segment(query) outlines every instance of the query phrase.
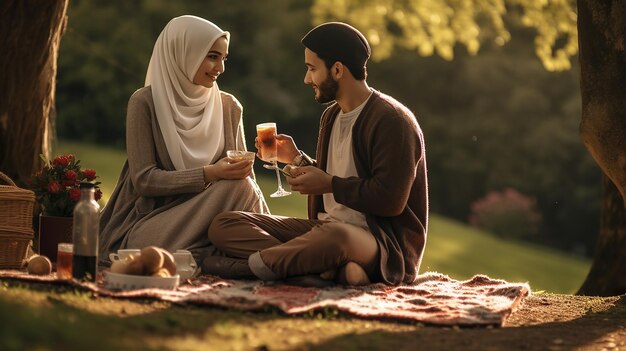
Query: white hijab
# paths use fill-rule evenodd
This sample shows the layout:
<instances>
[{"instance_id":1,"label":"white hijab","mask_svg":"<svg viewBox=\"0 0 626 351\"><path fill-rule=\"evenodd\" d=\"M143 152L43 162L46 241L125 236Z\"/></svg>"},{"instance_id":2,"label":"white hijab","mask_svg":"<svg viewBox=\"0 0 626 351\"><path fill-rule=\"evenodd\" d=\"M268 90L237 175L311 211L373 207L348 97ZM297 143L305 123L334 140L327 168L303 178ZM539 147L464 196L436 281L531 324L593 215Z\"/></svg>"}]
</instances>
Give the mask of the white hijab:
<instances>
[{"instance_id":1,"label":"white hijab","mask_svg":"<svg viewBox=\"0 0 626 351\"><path fill-rule=\"evenodd\" d=\"M170 157L177 170L191 169L214 163L221 155L224 145L223 111L219 88L216 83L210 88L194 84L193 79L200 65L215 42L220 36L229 40L229 34L207 20L194 16L186 15L174 18L168 23L159 36L155 44L146 75L145 86L151 85L157 119Z\"/></svg>"}]
</instances>

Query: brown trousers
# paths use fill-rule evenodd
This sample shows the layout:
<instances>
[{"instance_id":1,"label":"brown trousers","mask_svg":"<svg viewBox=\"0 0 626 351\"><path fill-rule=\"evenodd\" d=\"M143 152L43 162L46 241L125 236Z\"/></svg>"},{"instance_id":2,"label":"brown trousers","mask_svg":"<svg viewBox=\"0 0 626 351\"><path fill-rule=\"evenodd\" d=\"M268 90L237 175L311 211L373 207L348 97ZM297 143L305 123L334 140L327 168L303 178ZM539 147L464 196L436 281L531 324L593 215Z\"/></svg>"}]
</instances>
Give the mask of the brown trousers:
<instances>
[{"instance_id":1,"label":"brown trousers","mask_svg":"<svg viewBox=\"0 0 626 351\"><path fill-rule=\"evenodd\" d=\"M379 248L376 240L370 232L362 228L345 223L303 219L237 211L235 212L225 212L215 217L208 231L209 240L228 256L248 259L252 270L257 274L252 257L256 256L257 265L259 254L263 265L272 279L280 279L292 276L315 274L339 269L350 261L357 263L365 270L372 281L377 280L378 276Z\"/></svg>"}]
</instances>

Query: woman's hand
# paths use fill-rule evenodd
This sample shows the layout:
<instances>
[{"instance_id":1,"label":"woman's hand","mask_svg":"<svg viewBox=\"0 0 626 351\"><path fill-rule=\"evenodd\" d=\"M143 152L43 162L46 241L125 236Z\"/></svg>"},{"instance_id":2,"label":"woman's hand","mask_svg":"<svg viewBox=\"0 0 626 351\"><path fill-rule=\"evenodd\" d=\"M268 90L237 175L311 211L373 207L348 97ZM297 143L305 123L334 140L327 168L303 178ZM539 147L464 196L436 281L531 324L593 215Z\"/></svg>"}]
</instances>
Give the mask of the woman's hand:
<instances>
[{"instance_id":1,"label":"woman's hand","mask_svg":"<svg viewBox=\"0 0 626 351\"><path fill-rule=\"evenodd\" d=\"M295 157L300 153L292 137L288 135L282 134L276 134L277 152L277 161L283 163L287 164L292 162ZM265 160L261 157L261 153L260 151L261 147L258 141L258 136L255 140L255 146L257 149L257 157L262 160L269 162L269 160Z\"/></svg>"},{"instance_id":2,"label":"woman's hand","mask_svg":"<svg viewBox=\"0 0 626 351\"><path fill-rule=\"evenodd\" d=\"M252 169L253 161L245 160L237 160L226 157L217 161L216 163L209 165L203 167L205 182L215 181L221 179L244 179L252 174Z\"/></svg>"}]
</instances>

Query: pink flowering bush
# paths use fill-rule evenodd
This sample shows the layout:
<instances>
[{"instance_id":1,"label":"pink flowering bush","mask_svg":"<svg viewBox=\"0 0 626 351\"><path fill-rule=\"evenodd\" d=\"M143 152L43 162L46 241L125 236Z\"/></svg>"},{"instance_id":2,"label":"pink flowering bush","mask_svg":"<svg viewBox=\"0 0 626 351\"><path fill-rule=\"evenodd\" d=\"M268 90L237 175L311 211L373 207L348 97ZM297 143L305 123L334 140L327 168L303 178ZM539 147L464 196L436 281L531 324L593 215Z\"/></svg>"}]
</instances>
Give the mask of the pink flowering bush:
<instances>
[{"instance_id":1,"label":"pink flowering bush","mask_svg":"<svg viewBox=\"0 0 626 351\"><path fill-rule=\"evenodd\" d=\"M75 158L72 154L57 156L51 161L44 158L44 167L31 176L30 183L32 189L35 193L37 201L41 208L42 213L46 215L53 216L72 217L74 206L80 198L80 194L79 183L85 181L94 183L96 186L95 200L101 199L102 193L98 186L101 182L95 182L97 177L95 169L87 169L81 170L80 161Z\"/></svg>"},{"instance_id":2,"label":"pink flowering bush","mask_svg":"<svg viewBox=\"0 0 626 351\"><path fill-rule=\"evenodd\" d=\"M471 208L469 220L470 224L477 227L488 231L502 237L518 238L519 239L537 234L541 220L541 215L536 208L536 201L526 196L511 188L508 188L501 192L491 192L483 198L477 200L471 204Z\"/></svg>"}]
</instances>

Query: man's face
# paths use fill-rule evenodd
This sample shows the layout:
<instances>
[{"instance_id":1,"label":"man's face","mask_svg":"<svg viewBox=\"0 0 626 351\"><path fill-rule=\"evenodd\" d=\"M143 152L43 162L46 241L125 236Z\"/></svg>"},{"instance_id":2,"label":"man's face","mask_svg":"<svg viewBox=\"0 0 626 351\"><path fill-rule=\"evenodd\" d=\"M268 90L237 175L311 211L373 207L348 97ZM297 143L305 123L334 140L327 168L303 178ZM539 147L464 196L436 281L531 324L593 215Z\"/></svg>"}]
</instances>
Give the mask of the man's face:
<instances>
[{"instance_id":1,"label":"man's face","mask_svg":"<svg viewBox=\"0 0 626 351\"><path fill-rule=\"evenodd\" d=\"M304 79L304 83L312 86L315 93L315 100L319 103L326 103L334 101L336 99L338 88L338 84L332 77L323 60L318 57L317 54L305 47L305 63L307 70Z\"/></svg>"}]
</instances>

